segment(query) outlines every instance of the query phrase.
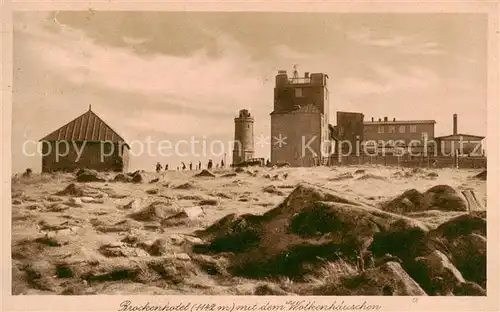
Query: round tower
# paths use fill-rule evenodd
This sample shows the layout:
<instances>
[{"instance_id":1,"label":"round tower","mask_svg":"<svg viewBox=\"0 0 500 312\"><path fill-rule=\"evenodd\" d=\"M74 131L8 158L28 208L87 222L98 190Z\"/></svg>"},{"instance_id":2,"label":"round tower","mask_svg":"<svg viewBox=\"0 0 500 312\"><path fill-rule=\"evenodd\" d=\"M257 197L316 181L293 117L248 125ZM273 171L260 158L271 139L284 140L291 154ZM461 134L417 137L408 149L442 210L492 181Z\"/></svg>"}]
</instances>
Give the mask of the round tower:
<instances>
[{"instance_id":1,"label":"round tower","mask_svg":"<svg viewBox=\"0 0 500 312\"><path fill-rule=\"evenodd\" d=\"M239 116L234 119L235 123L234 147L233 152L233 165L236 165L254 157L254 131L253 127L254 123L254 118L250 114L247 109L239 110Z\"/></svg>"}]
</instances>

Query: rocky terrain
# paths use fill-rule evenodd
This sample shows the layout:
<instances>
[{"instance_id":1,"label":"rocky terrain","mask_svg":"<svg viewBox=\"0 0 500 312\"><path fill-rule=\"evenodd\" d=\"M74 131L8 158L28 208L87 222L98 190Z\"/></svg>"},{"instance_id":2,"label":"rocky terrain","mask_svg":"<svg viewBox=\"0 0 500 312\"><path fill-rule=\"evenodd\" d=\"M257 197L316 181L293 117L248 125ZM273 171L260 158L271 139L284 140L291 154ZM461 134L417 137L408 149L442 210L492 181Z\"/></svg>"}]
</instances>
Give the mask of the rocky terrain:
<instances>
[{"instance_id":1,"label":"rocky terrain","mask_svg":"<svg viewBox=\"0 0 500 312\"><path fill-rule=\"evenodd\" d=\"M102 294L271 295L374 295L419 296L432 295L485 296L486 290L486 174L479 170L440 170L372 167L263 168L256 167L235 170L194 171L153 173L137 172L128 174L98 173L83 169L76 173L30 174L12 177L12 291L14 295L47 294L79 295Z\"/></svg>"}]
</instances>

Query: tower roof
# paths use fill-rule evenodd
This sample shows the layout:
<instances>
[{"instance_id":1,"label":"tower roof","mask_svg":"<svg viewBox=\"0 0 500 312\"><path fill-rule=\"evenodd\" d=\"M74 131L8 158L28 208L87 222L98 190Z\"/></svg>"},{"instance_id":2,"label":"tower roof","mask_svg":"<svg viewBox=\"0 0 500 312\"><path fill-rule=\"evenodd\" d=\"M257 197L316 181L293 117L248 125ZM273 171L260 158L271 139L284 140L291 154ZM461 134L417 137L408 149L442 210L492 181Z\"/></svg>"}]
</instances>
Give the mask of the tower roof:
<instances>
[{"instance_id":1,"label":"tower roof","mask_svg":"<svg viewBox=\"0 0 500 312\"><path fill-rule=\"evenodd\" d=\"M83 114L76 118L44 137L39 141L99 141L122 142L126 141L96 114L92 111L89 105L89 110Z\"/></svg>"}]
</instances>

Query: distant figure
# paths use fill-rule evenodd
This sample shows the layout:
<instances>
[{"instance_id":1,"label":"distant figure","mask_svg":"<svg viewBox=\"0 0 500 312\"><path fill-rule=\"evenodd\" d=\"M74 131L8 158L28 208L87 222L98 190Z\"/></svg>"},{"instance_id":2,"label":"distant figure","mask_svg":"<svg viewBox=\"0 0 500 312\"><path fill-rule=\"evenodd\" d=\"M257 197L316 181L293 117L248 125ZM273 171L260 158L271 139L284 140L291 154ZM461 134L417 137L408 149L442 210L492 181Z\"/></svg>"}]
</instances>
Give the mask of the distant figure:
<instances>
[{"instance_id":1,"label":"distant figure","mask_svg":"<svg viewBox=\"0 0 500 312\"><path fill-rule=\"evenodd\" d=\"M165 171L168 171L168 164L165 164Z\"/></svg>"},{"instance_id":2,"label":"distant figure","mask_svg":"<svg viewBox=\"0 0 500 312\"><path fill-rule=\"evenodd\" d=\"M177 171L179 171L179 166L177 166Z\"/></svg>"},{"instance_id":3,"label":"distant figure","mask_svg":"<svg viewBox=\"0 0 500 312\"><path fill-rule=\"evenodd\" d=\"M186 166L184 162L180 162L182 163L182 170L185 170L186 168Z\"/></svg>"},{"instance_id":4,"label":"distant figure","mask_svg":"<svg viewBox=\"0 0 500 312\"><path fill-rule=\"evenodd\" d=\"M224 168L224 164L225 166L224 161L225 160L221 160L221 162L220 167L223 168Z\"/></svg>"},{"instance_id":5,"label":"distant figure","mask_svg":"<svg viewBox=\"0 0 500 312\"><path fill-rule=\"evenodd\" d=\"M208 170L212 169L213 165L212 161L210 158L207 165L207 169L210 169Z\"/></svg>"},{"instance_id":6,"label":"distant figure","mask_svg":"<svg viewBox=\"0 0 500 312\"><path fill-rule=\"evenodd\" d=\"M191 171L193 167L192 162L190 162L189 165L189 170Z\"/></svg>"},{"instance_id":7,"label":"distant figure","mask_svg":"<svg viewBox=\"0 0 500 312\"><path fill-rule=\"evenodd\" d=\"M202 166L202 164L200 160L198 165L198 167L199 165L198 170L201 170Z\"/></svg>"},{"instance_id":8,"label":"distant figure","mask_svg":"<svg viewBox=\"0 0 500 312\"><path fill-rule=\"evenodd\" d=\"M162 167L160 163L158 162L157 161L156 168L156 172L159 173L161 171Z\"/></svg>"},{"instance_id":9,"label":"distant figure","mask_svg":"<svg viewBox=\"0 0 500 312\"><path fill-rule=\"evenodd\" d=\"M271 164L270 159L267 159L266 164L267 167L271 167Z\"/></svg>"}]
</instances>

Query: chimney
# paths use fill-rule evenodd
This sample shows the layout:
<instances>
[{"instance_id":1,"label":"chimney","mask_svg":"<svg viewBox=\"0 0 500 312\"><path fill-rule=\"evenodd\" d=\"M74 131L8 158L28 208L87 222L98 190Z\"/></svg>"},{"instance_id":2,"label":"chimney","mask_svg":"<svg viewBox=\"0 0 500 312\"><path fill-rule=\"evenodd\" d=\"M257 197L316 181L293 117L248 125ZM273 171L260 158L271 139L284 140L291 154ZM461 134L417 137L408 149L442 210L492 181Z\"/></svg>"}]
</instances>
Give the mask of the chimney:
<instances>
[{"instance_id":1,"label":"chimney","mask_svg":"<svg viewBox=\"0 0 500 312\"><path fill-rule=\"evenodd\" d=\"M379 123L382 119L380 118L378 119Z\"/></svg>"},{"instance_id":2,"label":"chimney","mask_svg":"<svg viewBox=\"0 0 500 312\"><path fill-rule=\"evenodd\" d=\"M393 122L397 121L396 120L396 118L393 118Z\"/></svg>"},{"instance_id":3,"label":"chimney","mask_svg":"<svg viewBox=\"0 0 500 312\"><path fill-rule=\"evenodd\" d=\"M457 126L458 128L457 123L457 114L453 114L453 135L457 135L457 129L458 131Z\"/></svg>"},{"instance_id":4,"label":"chimney","mask_svg":"<svg viewBox=\"0 0 500 312\"><path fill-rule=\"evenodd\" d=\"M304 75L305 78L309 78L309 72L305 72Z\"/></svg>"},{"instance_id":5,"label":"chimney","mask_svg":"<svg viewBox=\"0 0 500 312\"><path fill-rule=\"evenodd\" d=\"M374 121L374 117L372 117L371 119L372 123Z\"/></svg>"},{"instance_id":6,"label":"chimney","mask_svg":"<svg viewBox=\"0 0 500 312\"><path fill-rule=\"evenodd\" d=\"M388 121L388 117L384 117L384 122L387 122Z\"/></svg>"}]
</instances>

